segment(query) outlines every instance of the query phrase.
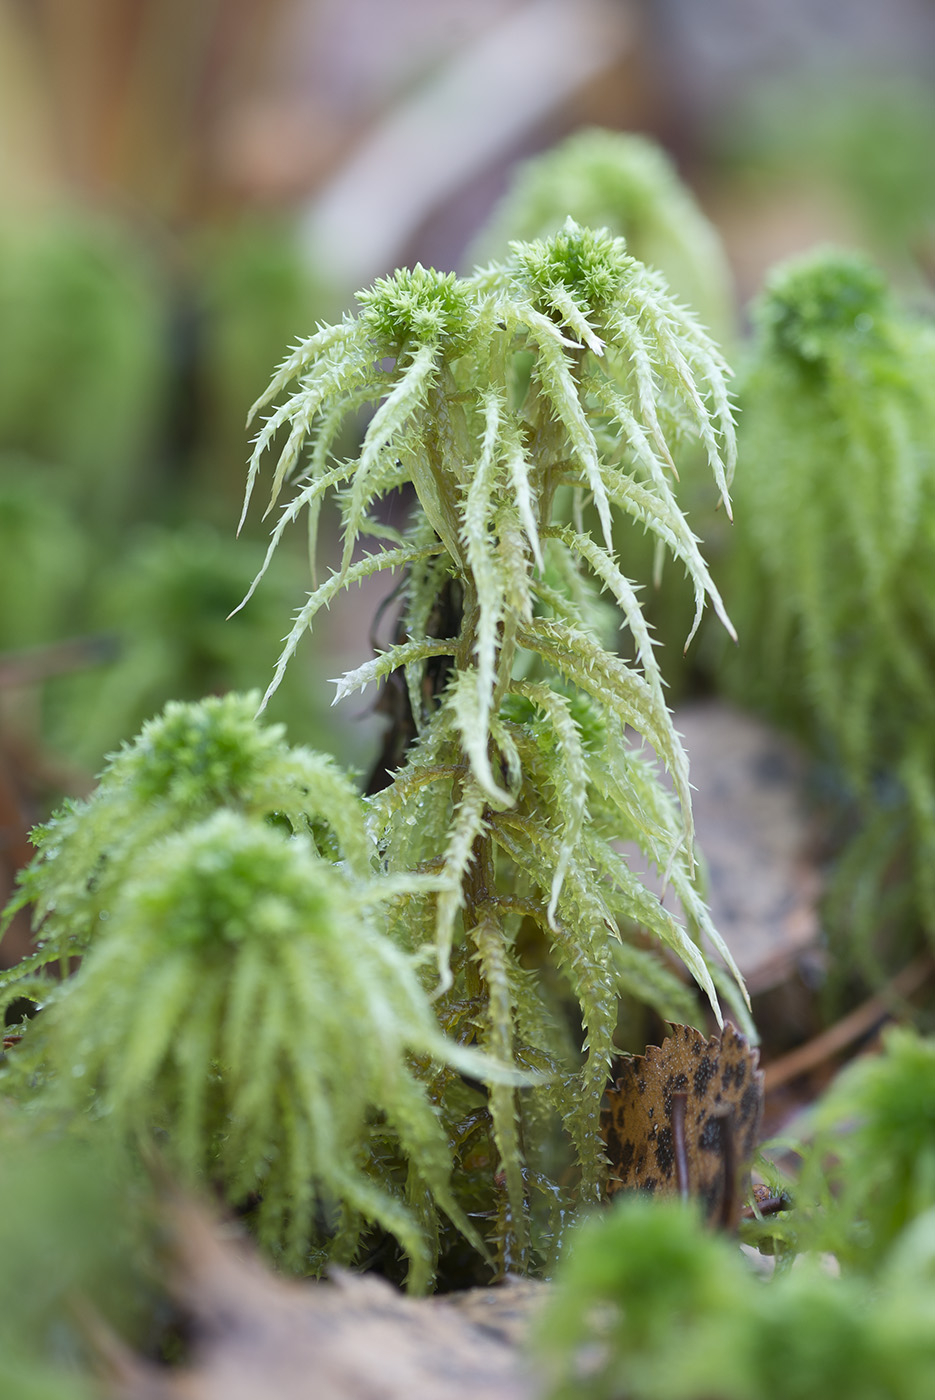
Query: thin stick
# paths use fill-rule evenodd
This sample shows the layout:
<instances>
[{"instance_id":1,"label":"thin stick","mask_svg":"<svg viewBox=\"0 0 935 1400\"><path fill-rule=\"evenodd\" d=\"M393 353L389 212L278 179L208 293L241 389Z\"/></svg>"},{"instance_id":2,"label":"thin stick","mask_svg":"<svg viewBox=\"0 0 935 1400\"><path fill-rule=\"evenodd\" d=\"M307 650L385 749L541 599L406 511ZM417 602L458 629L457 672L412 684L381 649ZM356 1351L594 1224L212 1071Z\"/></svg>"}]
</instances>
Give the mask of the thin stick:
<instances>
[{"instance_id":1,"label":"thin stick","mask_svg":"<svg viewBox=\"0 0 935 1400\"><path fill-rule=\"evenodd\" d=\"M683 1201L688 1201L690 1194L690 1177L685 1138L685 1120L687 1097L686 1092L673 1092L670 1117L676 1172L676 1176L679 1195Z\"/></svg>"},{"instance_id":2,"label":"thin stick","mask_svg":"<svg viewBox=\"0 0 935 1400\"><path fill-rule=\"evenodd\" d=\"M720 1224L724 1230L733 1230L736 1226L735 1214L740 1207L736 1201L737 1179L737 1148L733 1126L733 1107L725 1106L720 1115L722 1119L721 1139L724 1168L724 1185L721 1205Z\"/></svg>"},{"instance_id":3,"label":"thin stick","mask_svg":"<svg viewBox=\"0 0 935 1400\"><path fill-rule=\"evenodd\" d=\"M917 957L879 991L823 1033L764 1067L764 1090L768 1093L814 1069L893 1016L893 1003L898 999L908 998L926 981L935 966L930 953L926 952Z\"/></svg>"}]
</instances>

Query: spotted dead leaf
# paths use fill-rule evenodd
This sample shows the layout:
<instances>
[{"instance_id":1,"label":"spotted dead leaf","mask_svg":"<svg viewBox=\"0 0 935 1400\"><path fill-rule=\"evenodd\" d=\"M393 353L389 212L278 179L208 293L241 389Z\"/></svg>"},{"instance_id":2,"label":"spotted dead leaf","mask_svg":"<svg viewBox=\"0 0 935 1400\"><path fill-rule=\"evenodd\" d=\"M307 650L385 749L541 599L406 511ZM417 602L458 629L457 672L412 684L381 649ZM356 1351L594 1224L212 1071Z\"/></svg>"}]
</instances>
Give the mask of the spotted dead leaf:
<instances>
[{"instance_id":1,"label":"spotted dead leaf","mask_svg":"<svg viewBox=\"0 0 935 1400\"><path fill-rule=\"evenodd\" d=\"M708 1039L688 1025L677 1025L660 1047L648 1047L645 1055L617 1062L617 1081L607 1093L602 1118L602 1131L611 1167L608 1195L627 1189L698 1197L708 1219L729 1228L736 1227L743 1201L751 1158L756 1146L763 1105L763 1076L758 1067L758 1052L728 1023L721 1034Z\"/></svg>"}]
</instances>

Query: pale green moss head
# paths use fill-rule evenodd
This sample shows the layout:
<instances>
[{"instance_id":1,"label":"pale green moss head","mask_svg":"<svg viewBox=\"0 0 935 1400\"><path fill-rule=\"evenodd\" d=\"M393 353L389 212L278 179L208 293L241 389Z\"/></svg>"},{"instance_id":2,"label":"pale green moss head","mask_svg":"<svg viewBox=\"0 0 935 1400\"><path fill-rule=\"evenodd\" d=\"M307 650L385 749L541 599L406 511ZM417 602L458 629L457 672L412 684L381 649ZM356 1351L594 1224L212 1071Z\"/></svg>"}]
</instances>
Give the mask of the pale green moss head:
<instances>
[{"instance_id":1,"label":"pale green moss head","mask_svg":"<svg viewBox=\"0 0 935 1400\"><path fill-rule=\"evenodd\" d=\"M854 355L878 348L894 311L882 274L859 255L833 250L822 250L774 270L757 305L756 320L760 332L776 350L815 364L847 354Z\"/></svg>"},{"instance_id":2,"label":"pale green moss head","mask_svg":"<svg viewBox=\"0 0 935 1400\"><path fill-rule=\"evenodd\" d=\"M254 719L259 696L248 694L208 698L197 703L170 702L160 715L146 723L139 736L116 755L103 778L105 790L115 790L126 784L133 787L140 802L166 803L189 815L221 803L247 804L259 777L284 748L284 726L258 726Z\"/></svg>"},{"instance_id":3,"label":"pale green moss head","mask_svg":"<svg viewBox=\"0 0 935 1400\"><path fill-rule=\"evenodd\" d=\"M626 277L630 264L623 240L615 239L605 230L596 231L581 226L569 217L559 231L549 239L511 243L517 270L517 283L534 302L546 309L551 306L557 293L573 299L585 316L600 318L616 295L622 279Z\"/></svg>"},{"instance_id":4,"label":"pale green moss head","mask_svg":"<svg viewBox=\"0 0 935 1400\"><path fill-rule=\"evenodd\" d=\"M448 352L456 355L470 333L474 318L470 296L455 274L443 274L417 264L413 269L399 269L390 277L378 279L372 289L359 292L357 298L362 310L361 323L372 336L378 355L398 355L404 348L429 344L444 345Z\"/></svg>"},{"instance_id":5,"label":"pale green moss head","mask_svg":"<svg viewBox=\"0 0 935 1400\"><path fill-rule=\"evenodd\" d=\"M98 935L128 879L153 843L222 808L283 822L287 828L313 835L329 857L345 860L359 878L368 875L373 845L366 833L360 799L350 778L328 757L286 744L282 725L265 726L255 721L258 694L230 695L193 702L172 702L107 763L97 788L87 800L69 804L33 834L38 853L24 875L6 916L32 901L40 945L35 967L82 952ZM0 997L17 995L11 982L6 992L0 983Z\"/></svg>"},{"instance_id":6,"label":"pale green moss head","mask_svg":"<svg viewBox=\"0 0 935 1400\"><path fill-rule=\"evenodd\" d=\"M274 828L245 823L232 811L221 811L197 829L188 828L167 840L161 848L157 873L143 876L134 893L135 916L141 927L161 930L168 947L188 947L224 957L248 942L267 946L302 935L309 937L340 922L340 904L347 894L326 863L309 861L303 845L282 840Z\"/></svg>"},{"instance_id":7,"label":"pale green moss head","mask_svg":"<svg viewBox=\"0 0 935 1400\"><path fill-rule=\"evenodd\" d=\"M675 295L687 302L716 334L727 337L734 327L733 298L728 264L716 231L677 172L672 160L660 146L638 134L590 128L574 133L553 148L517 166L510 187L472 247L471 257L478 262L502 255L511 239L533 240L556 234L569 216L580 224L624 237L630 255L662 272Z\"/></svg>"}]
</instances>

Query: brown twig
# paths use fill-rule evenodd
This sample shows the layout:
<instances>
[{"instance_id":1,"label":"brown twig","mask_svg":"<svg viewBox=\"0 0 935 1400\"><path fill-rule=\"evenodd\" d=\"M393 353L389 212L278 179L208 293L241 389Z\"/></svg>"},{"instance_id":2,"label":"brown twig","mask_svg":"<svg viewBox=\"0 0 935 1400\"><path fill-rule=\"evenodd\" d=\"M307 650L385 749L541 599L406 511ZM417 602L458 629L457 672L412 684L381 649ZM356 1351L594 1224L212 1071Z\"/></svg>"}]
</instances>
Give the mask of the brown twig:
<instances>
[{"instance_id":1,"label":"brown twig","mask_svg":"<svg viewBox=\"0 0 935 1400\"><path fill-rule=\"evenodd\" d=\"M729 1104L720 1111L721 1123L721 1139L723 1152L724 1180L720 1219L721 1228L728 1232L736 1228L740 1205L736 1200L738 1167L737 1156L737 1145L734 1129L734 1110Z\"/></svg>"},{"instance_id":2,"label":"brown twig","mask_svg":"<svg viewBox=\"0 0 935 1400\"><path fill-rule=\"evenodd\" d=\"M673 1092L672 1097L671 1113L670 1118L678 1190L681 1200L687 1200L690 1195L690 1179L685 1137L685 1115L688 1095L684 1092Z\"/></svg>"},{"instance_id":3,"label":"brown twig","mask_svg":"<svg viewBox=\"0 0 935 1400\"><path fill-rule=\"evenodd\" d=\"M879 991L821 1034L764 1067L766 1094L813 1070L892 1017L894 1003L910 996L924 983L935 967L931 955L926 951L911 962Z\"/></svg>"}]
</instances>

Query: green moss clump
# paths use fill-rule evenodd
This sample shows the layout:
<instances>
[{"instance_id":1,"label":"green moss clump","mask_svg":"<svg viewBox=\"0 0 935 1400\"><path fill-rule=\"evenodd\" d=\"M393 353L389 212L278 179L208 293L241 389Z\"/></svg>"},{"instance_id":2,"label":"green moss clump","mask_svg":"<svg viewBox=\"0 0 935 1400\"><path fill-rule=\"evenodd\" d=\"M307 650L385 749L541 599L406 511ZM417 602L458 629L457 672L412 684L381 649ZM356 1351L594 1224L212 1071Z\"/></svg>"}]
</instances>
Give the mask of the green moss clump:
<instances>
[{"instance_id":1,"label":"green moss clump","mask_svg":"<svg viewBox=\"0 0 935 1400\"><path fill-rule=\"evenodd\" d=\"M834 773L859 834L843 860L828 916L839 938L856 952L870 981L879 977L871 940L886 911L897 934L896 958L912 947L905 933L921 925L935 938L935 622L930 573L935 541L935 337L931 325L902 311L876 270L858 255L824 250L775 271L755 311L756 337L741 388L740 455L734 499L745 529L737 534L727 586L742 645L724 664L723 677L735 694L798 732Z\"/></svg>"},{"instance_id":2,"label":"green moss clump","mask_svg":"<svg viewBox=\"0 0 935 1400\"><path fill-rule=\"evenodd\" d=\"M901 1253L872 1284L864 1278L835 1278L813 1258L768 1277L755 1273L731 1240L710 1234L691 1207L639 1196L623 1198L604 1215L590 1219L574 1237L533 1341L532 1360L545 1376L549 1400L612 1400L624 1394L638 1400L700 1400L713 1394L729 1400L822 1400L838 1392L862 1400L923 1400L928 1394L935 1354L932 1326L932 1216L924 1217L900 1239Z\"/></svg>"},{"instance_id":3,"label":"green moss clump","mask_svg":"<svg viewBox=\"0 0 935 1400\"><path fill-rule=\"evenodd\" d=\"M11 1058L7 1085L29 1099L28 1081L39 1072L46 1084L39 1102L49 1111L91 1114L123 1141L154 1142L188 1182L213 1183L229 1204L251 1215L259 1241L292 1270L317 1272L327 1259L351 1263L367 1226L375 1223L397 1237L411 1261L411 1287L424 1289L433 1265L434 1205L446 1211L478 1249L482 1243L453 1197L448 1140L410 1057L482 1069L484 1063L444 1042L411 963L374 926L372 892L319 856L308 837L292 837L244 813L223 809L139 851L109 907L107 923L75 975L47 994L45 1008Z\"/></svg>"},{"instance_id":4,"label":"green moss clump","mask_svg":"<svg viewBox=\"0 0 935 1400\"><path fill-rule=\"evenodd\" d=\"M800 1194L824 1205L814 1222L817 1247L833 1253L846 1269L862 1271L879 1269L901 1232L923 1215L935 1213L935 1039L923 1037L909 1028L891 1028L885 1035L883 1053L858 1059L842 1073L814 1112L815 1146L809 1151Z\"/></svg>"},{"instance_id":5,"label":"green moss clump","mask_svg":"<svg viewBox=\"0 0 935 1400\"><path fill-rule=\"evenodd\" d=\"M291 830L315 835L329 855L344 856L357 874L368 872L372 853L358 796L352 782L330 758L286 744L281 726L259 726L254 719L258 696L232 694L191 703L171 702L162 714L146 724L139 736L110 759L94 792L86 801L70 803L32 835L39 852L20 880L20 887L5 913L4 924L19 909L32 902L39 941L38 952L0 978L0 1005L5 1007L25 995L40 1001L49 989L49 965L85 953L111 918L122 891L152 844L223 807L257 818L278 818Z\"/></svg>"}]
</instances>

